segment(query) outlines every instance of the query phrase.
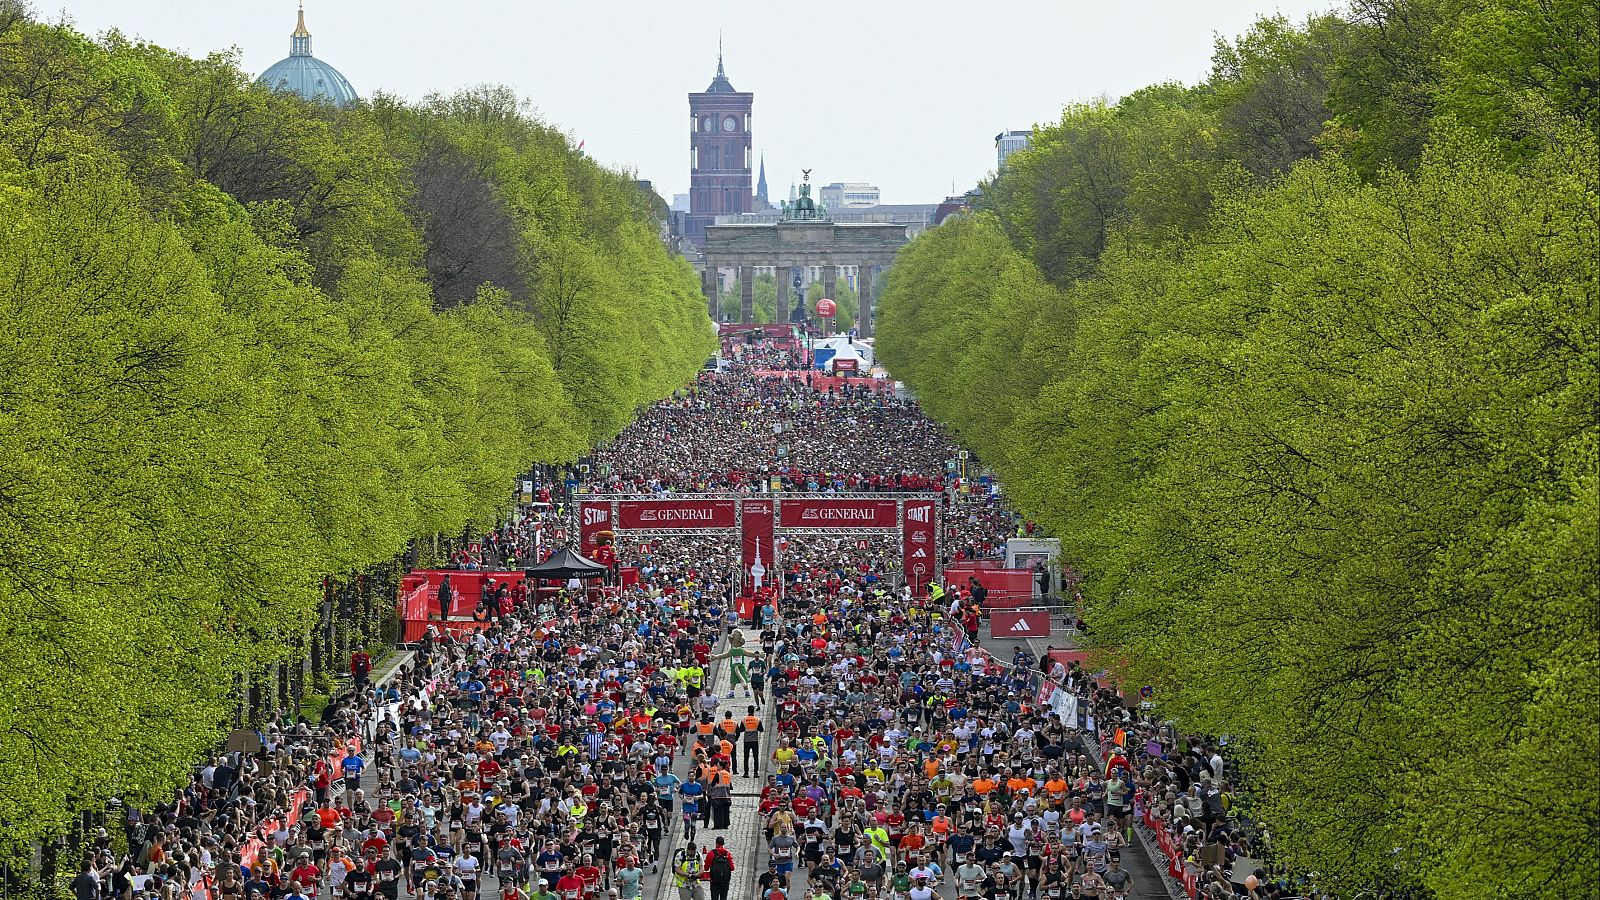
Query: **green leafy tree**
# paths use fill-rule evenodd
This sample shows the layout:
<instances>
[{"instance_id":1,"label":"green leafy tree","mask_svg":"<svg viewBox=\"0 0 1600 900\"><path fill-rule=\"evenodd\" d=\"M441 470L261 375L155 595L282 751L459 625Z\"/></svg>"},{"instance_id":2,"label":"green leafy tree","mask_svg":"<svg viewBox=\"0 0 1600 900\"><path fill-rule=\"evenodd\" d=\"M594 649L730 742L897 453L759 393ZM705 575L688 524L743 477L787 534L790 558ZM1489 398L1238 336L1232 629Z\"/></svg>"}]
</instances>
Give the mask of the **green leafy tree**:
<instances>
[{"instance_id":1,"label":"green leafy tree","mask_svg":"<svg viewBox=\"0 0 1600 900\"><path fill-rule=\"evenodd\" d=\"M1221 42L1210 82L1192 91L1161 85L1112 103L1072 107L987 188L983 211L955 217L902 248L886 283L878 324L879 358L946 424L1000 471L1012 502L1062 540L1067 558L1085 577L1091 644L1125 682L1154 685L1161 711L1189 730L1233 736L1253 812L1271 830L1270 856L1351 896L1373 886L1418 888L1439 897L1590 895L1600 808L1600 593L1594 581L1600 373L1600 153L1581 70L1570 65L1595 32L1574 9L1551 3L1520 17L1491 4L1458 31L1454 6L1396 2L1296 28L1268 19L1237 42Z\"/></svg>"},{"instance_id":2,"label":"green leafy tree","mask_svg":"<svg viewBox=\"0 0 1600 900\"><path fill-rule=\"evenodd\" d=\"M195 60L112 33L99 41L33 21L15 0L0 0L0 414L0 808L0 854L19 872L33 847L115 796L136 805L167 801L235 717L237 683L258 683L271 665L298 664L308 634L321 620L322 582L392 562L410 541L494 524L516 475L535 462L567 462L623 427L636 408L689 382L716 344L693 271L658 240L659 211L628 176L587 161L505 89L483 87L410 105L384 97L344 110L257 87L227 54Z\"/></svg>"}]
</instances>

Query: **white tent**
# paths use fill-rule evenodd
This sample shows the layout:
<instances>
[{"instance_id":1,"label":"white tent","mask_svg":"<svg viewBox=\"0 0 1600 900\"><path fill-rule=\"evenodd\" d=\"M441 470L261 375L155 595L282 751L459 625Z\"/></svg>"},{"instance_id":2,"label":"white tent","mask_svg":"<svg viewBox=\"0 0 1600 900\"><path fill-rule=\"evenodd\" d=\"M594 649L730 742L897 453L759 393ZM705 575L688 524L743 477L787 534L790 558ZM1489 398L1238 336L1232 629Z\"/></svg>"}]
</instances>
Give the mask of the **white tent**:
<instances>
[{"instance_id":1,"label":"white tent","mask_svg":"<svg viewBox=\"0 0 1600 900\"><path fill-rule=\"evenodd\" d=\"M872 347L859 341L853 342L846 336L835 336L815 340L813 346L818 350L834 350L833 359L856 360L860 374L866 374L873 364L873 356Z\"/></svg>"}]
</instances>

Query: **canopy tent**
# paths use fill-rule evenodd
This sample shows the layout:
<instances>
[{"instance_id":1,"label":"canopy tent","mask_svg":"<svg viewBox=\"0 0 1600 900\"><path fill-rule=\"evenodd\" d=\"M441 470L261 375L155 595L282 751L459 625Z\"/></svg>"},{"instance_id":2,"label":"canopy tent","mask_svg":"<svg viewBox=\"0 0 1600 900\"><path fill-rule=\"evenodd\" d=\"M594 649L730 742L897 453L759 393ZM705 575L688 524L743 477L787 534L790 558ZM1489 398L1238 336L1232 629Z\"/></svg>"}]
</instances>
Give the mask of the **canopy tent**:
<instances>
[{"instance_id":1,"label":"canopy tent","mask_svg":"<svg viewBox=\"0 0 1600 900\"><path fill-rule=\"evenodd\" d=\"M854 341L846 336L836 336L810 341L813 354L813 369L829 370L837 360L852 360L856 362L855 370L864 373L871 369L874 363L872 346L859 341Z\"/></svg>"},{"instance_id":2,"label":"canopy tent","mask_svg":"<svg viewBox=\"0 0 1600 900\"><path fill-rule=\"evenodd\" d=\"M547 560L525 570L526 577L553 580L602 578L606 573L606 567L584 557L569 548L564 547L554 552Z\"/></svg>"}]
</instances>

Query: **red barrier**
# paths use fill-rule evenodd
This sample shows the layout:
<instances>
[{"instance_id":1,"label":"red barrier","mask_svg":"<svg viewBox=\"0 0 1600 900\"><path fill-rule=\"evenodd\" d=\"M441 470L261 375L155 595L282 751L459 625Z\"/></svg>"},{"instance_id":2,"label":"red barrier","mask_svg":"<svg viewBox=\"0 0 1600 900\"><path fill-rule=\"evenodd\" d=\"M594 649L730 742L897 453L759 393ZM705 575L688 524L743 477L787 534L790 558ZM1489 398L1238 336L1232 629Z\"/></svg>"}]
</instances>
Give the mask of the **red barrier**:
<instances>
[{"instance_id":1,"label":"red barrier","mask_svg":"<svg viewBox=\"0 0 1600 900\"><path fill-rule=\"evenodd\" d=\"M409 572L402 581L402 598L411 597L419 584L425 588L424 598L426 602L425 615L437 618L439 614L438 589L445 576L449 576L454 601L449 612L451 616L470 617L481 597L485 581L491 579L500 584L514 586L524 581L524 573L520 571L492 571L430 570L422 569Z\"/></svg>"},{"instance_id":2,"label":"red barrier","mask_svg":"<svg viewBox=\"0 0 1600 900\"><path fill-rule=\"evenodd\" d=\"M416 579L417 583L406 586L412 581L414 576L408 575L403 579L400 606L400 613L402 620L422 619L427 617L428 611L428 589L425 579Z\"/></svg>"},{"instance_id":3,"label":"red barrier","mask_svg":"<svg viewBox=\"0 0 1600 900\"><path fill-rule=\"evenodd\" d=\"M265 843L260 837L252 837L241 846L239 853L240 864L246 868L253 869L258 856L265 848Z\"/></svg>"},{"instance_id":4,"label":"red barrier","mask_svg":"<svg viewBox=\"0 0 1600 900\"><path fill-rule=\"evenodd\" d=\"M1003 638L1049 637L1051 626L1049 610L1008 611L998 610L989 614L990 637L996 639Z\"/></svg>"},{"instance_id":5,"label":"red barrier","mask_svg":"<svg viewBox=\"0 0 1600 900\"><path fill-rule=\"evenodd\" d=\"M414 643L421 640L429 627L459 637L476 633L485 630L489 623L468 619L454 619L441 622L437 620L408 620L403 623L402 643Z\"/></svg>"},{"instance_id":6,"label":"red barrier","mask_svg":"<svg viewBox=\"0 0 1600 900\"><path fill-rule=\"evenodd\" d=\"M275 816L262 821L255 830L254 835L240 846L239 859L242 866L253 869L260 855L267 845L267 837L279 828L279 819ZM335 777L339 777L342 761L353 752L359 752L363 742L357 737L352 737L336 746L327 758L327 764ZM296 791L284 818L288 825L295 825L303 814L310 797L309 790L302 787Z\"/></svg>"},{"instance_id":7,"label":"red barrier","mask_svg":"<svg viewBox=\"0 0 1600 900\"><path fill-rule=\"evenodd\" d=\"M732 336L749 336L760 335L771 338L779 338L792 337L796 334L798 326L790 323L739 323L725 322L718 324L718 334L725 337Z\"/></svg>"},{"instance_id":8,"label":"red barrier","mask_svg":"<svg viewBox=\"0 0 1600 900\"><path fill-rule=\"evenodd\" d=\"M809 373L803 370L760 370L752 373L758 376L769 377L784 377L805 380L818 391L838 391L847 385L867 388L875 392L887 392L893 388L892 380L862 376L849 376L827 375L817 372Z\"/></svg>"},{"instance_id":9,"label":"red barrier","mask_svg":"<svg viewBox=\"0 0 1600 900\"><path fill-rule=\"evenodd\" d=\"M520 571L414 570L403 577L397 610L403 622L402 641L410 643L420 639L430 624L458 634L482 630L483 624L470 619L481 598L485 582L491 578L498 584L514 586L524 581L524 573ZM445 576L450 577L452 600L447 617L441 622L438 592Z\"/></svg>"},{"instance_id":10,"label":"red barrier","mask_svg":"<svg viewBox=\"0 0 1600 900\"><path fill-rule=\"evenodd\" d=\"M983 604L987 608L998 608L1003 609L1027 606L1033 604L1035 583L1033 570L1019 569L991 569L973 573L977 579L989 592Z\"/></svg>"},{"instance_id":11,"label":"red barrier","mask_svg":"<svg viewBox=\"0 0 1600 900\"><path fill-rule=\"evenodd\" d=\"M944 569L944 579L945 583L965 588L971 577L978 577L983 582L983 576L989 572L1005 569L1003 561L997 560L956 560L945 564Z\"/></svg>"},{"instance_id":12,"label":"red barrier","mask_svg":"<svg viewBox=\"0 0 1600 900\"><path fill-rule=\"evenodd\" d=\"M1066 649L1053 649L1048 652L1048 657L1054 662L1058 662L1069 669L1074 662L1078 663L1081 667L1087 664L1088 656L1088 651Z\"/></svg>"}]
</instances>

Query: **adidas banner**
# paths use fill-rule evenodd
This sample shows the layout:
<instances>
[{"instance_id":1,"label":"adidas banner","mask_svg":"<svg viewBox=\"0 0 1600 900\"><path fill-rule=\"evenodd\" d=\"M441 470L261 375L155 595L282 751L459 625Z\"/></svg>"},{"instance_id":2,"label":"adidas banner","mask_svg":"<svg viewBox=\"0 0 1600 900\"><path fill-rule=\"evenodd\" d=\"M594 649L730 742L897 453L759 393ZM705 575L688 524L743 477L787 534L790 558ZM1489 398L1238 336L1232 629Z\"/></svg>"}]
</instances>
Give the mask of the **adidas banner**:
<instances>
[{"instance_id":1,"label":"adidas banner","mask_svg":"<svg viewBox=\"0 0 1600 900\"><path fill-rule=\"evenodd\" d=\"M1050 633L1050 614L1048 610L1019 611L1015 610L992 610L989 616L991 637L997 639L1009 638L1048 637Z\"/></svg>"}]
</instances>

